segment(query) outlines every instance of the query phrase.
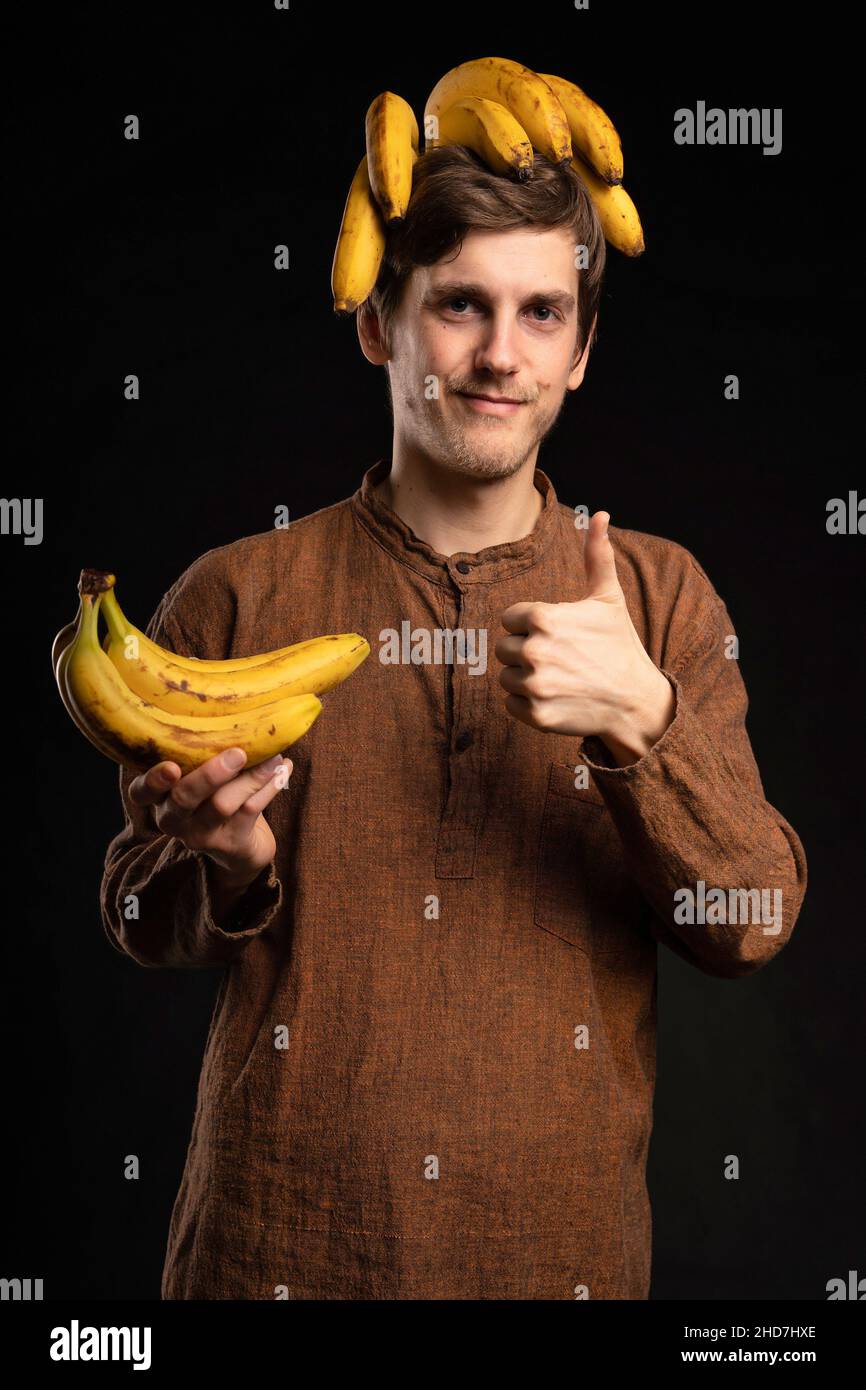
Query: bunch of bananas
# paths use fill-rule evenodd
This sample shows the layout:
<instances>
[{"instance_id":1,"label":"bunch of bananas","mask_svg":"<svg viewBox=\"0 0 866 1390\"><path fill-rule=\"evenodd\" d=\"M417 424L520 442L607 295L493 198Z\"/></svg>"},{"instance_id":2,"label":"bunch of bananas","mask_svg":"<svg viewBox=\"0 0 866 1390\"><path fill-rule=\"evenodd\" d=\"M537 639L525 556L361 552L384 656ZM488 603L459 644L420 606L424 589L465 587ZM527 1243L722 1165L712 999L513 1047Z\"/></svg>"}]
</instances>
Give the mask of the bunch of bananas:
<instances>
[{"instance_id":1,"label":"bunch of bananas","mask_svg":"<svg viewBox=\"0 0 866 1390\"><path fill-rule=\"evenodd\" d=\"M640 256L645 246L638 211L622 185L623 161L619 135L605 112L576 85L552 74L539 74L510 59L491 57L465 62L446 73L429 95L424 112L425 150L455 143L475 151L494 172L525 180L533 175L533 147L556 164L569 163L582 180L598 214L606 241L628 256ZM384 252L387 223L404 219L412 190L412 169L419 150L419 126L410 105L396 93L384 92L373 100L366 115L366 152L358 165L347 197L332 268L334 312L348 317L367 298L376 282Z\"/></svg>"},{"instance_id":2,"label":"bunch of bananas","mask_svg":"<svg viewBox=\"0 0 866 1390\"><path fill-rule=\"evenodd\" d=\"M114 574L85 568L78 583L80 601L77 619L59 631L52 646L52 666L62 701L76 726L98 750L114 761L140 771L167 759L179 764L183 775L228 747L238 746L247 752L247 766L255 766L294 744L311 726L323 709L318 696L340 684L366 659L371 648L357 633L319 637L255 656L233 660L206 660L179 655L160 646L127 621L117 602ZM102 645L99 640L98 621L100 608L109 628Z\"/></svg>"}]
</instances>

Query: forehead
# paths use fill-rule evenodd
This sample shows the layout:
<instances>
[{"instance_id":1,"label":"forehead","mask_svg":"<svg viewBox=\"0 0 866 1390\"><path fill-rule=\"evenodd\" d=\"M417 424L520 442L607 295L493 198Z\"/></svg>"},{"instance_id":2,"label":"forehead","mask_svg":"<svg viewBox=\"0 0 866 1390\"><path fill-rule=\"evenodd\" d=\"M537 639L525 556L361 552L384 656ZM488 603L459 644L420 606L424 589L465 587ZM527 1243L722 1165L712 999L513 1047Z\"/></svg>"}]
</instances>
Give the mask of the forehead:
<instances>
[{"instance_id":1,"label":"forehead","mask_svg":"<svg viewBox=\"0 0 866 1390\"><path fill-rule=\"evenodd\" d=\"M451 250L432 266L416 267L417 284L422 288L432 288L466 278L488 288L490 293L533 293L546 287L574 291L577 277L575 245L572 235L563 228L547 229L519 228L506 231L471 231L467 233L457 255Z\"/></svg>"}]
</instances>

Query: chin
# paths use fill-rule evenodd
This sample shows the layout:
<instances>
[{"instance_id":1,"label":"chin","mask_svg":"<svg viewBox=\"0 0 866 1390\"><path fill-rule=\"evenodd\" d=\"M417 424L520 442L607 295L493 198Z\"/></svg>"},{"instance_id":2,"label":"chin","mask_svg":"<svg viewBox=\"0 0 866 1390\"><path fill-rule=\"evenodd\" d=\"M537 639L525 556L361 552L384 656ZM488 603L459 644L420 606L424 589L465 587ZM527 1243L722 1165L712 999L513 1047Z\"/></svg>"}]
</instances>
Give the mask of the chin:
<instances>
[{"instance_id":1,"label":"chin","mask_svg":"<svg viewBox=\"0 0 866 1390\"><path fill-rule=\"evenodd\" d=\"M523 450L510 450L505 453L493 450L489 452L475 448L471 442L455 449L443 464L451 470L469 476L484 478L495 478L511 476L522 467L526 456Z\"/></svg>"}]
</instances>

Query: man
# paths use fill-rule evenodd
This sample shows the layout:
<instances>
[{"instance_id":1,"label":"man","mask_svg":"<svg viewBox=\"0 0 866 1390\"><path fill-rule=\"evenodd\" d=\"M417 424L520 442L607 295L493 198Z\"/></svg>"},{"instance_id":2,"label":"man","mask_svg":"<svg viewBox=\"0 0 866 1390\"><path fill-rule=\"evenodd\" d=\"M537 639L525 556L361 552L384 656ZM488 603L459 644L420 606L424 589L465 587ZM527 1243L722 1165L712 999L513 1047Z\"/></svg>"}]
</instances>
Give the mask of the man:
<instances>
[{"instance_id":1,"label":"man","mask_svg":"<svg viewBox=\"0 0 866 1390\"><path fill-rule=\"evenodd\" d=\"M536 464L539 445L585 372L604 268L602 232L580 181L539 157L529 185L491 174L466 150L446 147L418 159L406 224L393 230L376 290L357 316L365 356L386 369L394 420L392 456L369 469L355 495L290 525L205 552L163 597L148 633L181 653L214 659L250 654L329 631L359 631L371 640L371 658L337 691L285 764L239 769L224 754L184 777L173 763L120 777L127 824L108 849L101 899L106 930L116 947L146 966L226 966L209 1031L189 1152L171 1222L162 1290L164 1298L469 1299L647 1298L651 1228L645 1173L655 1072L657 942L710 974L735 978L761 968L790 938L807 884L804 851L793 828L766 801L744 725L747 696L728 642L733 623L699 563L675 542L611 527L602 511L584 528ZM587 247L588 268L576 270L575 247Z\"/></svg>"}]
</instances>

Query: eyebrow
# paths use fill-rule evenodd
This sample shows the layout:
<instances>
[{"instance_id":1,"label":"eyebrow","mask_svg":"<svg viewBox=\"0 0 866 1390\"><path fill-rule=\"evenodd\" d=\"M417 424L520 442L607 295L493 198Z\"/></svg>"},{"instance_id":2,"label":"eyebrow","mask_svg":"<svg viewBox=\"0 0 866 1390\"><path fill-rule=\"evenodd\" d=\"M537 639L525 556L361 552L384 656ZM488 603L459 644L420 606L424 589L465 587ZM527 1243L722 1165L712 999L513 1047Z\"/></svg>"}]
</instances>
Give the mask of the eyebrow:
<instances>
[{"instance_id":1,"label":"eyebrow","mask_svg":"<svg viewBox=\"0 0 866 1390\"><path fill-rule=\"evenodd\" d=\"M422 297L422 303L428 304L434 299L450 298L459 296L486 301L488 297L484 287L479 284L472 282L454 280L437 283ZM527 303L542 303L557 306L567 313L575 309L575 297L568 292L559 290L543 291L527 296Z\"/></svg>"}]
</instances>

